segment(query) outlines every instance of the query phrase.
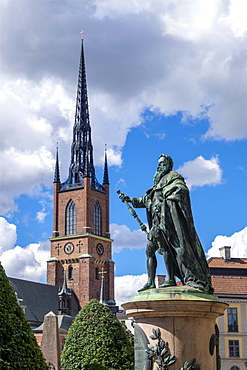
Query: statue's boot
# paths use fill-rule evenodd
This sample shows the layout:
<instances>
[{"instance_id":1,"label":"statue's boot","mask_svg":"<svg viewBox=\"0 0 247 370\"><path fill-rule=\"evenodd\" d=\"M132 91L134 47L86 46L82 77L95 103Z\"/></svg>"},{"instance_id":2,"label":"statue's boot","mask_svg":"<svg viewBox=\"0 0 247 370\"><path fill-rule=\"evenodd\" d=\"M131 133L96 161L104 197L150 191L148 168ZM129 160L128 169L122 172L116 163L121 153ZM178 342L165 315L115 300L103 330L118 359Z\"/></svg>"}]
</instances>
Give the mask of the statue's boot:
<instances>
[{"instance_id":1,"label":"statue's boot","mask_svg":"<svg viewBox=\"0 0 247 370\"><path fill-rule=\"evenodd\" d=\"M163 288L172 286L176 286L176 281L174 280L168 280L166 281L162 284L158 287L160 288Z\"/></svg>"},{"instance_id":2,"label":"statue's boot","mask_svg":"<svg viewBox=\"0 0 247 370\"><path fill-rule=\"evenodd\" d=\"M157 260L155 254L152 254L154 255L148 257L147 260L148 281L142 288L137 291L140 292L149 289L156 288L155 283L155 277L157 265Z\"/></svg>"},{"instance_id":3,"label":"statue's boot","mask_svg":"<svg viewBox=\"0 0 247 370\"><path fill-rule=\"evenodd\" d=\"M156 288L155 284L147 282L142 288L137 291L139 292L149 289Z\"/></svg>"}]
</instances>

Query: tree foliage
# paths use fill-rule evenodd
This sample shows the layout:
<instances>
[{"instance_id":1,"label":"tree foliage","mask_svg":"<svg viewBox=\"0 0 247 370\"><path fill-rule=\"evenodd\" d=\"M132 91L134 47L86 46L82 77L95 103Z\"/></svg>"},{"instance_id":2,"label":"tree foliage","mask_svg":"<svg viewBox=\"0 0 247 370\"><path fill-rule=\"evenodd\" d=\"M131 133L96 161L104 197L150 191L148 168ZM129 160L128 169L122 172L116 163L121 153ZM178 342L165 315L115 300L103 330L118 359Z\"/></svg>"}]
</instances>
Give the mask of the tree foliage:
<instances>
[{"instance_id":1,"label":"tree foliage","mask_svg":"<svg viewBox=\"0 0 247 370\"><path fill-rule=\"evenodd\" d=\"M15 294L0 262L0 370L18 370L22 369L33 370L48 370L43 356L28 322L26 319L22 309L18 304Z\"/></svg>"},{"instance_id":2,"label":"tree foliage","mask_svg":"<svg viewBox=\"0 0 247 370\"><path fill-rule=\"evenodd\" d=\"M62 366L62 370L74 370L78 369L83 370L130 370L134 369L134 348L125 330L120 322L116 318L108 308L94 299L85 305L76 317L70 329L66 340L61 362Z\"/></svg>"}]
</instances>

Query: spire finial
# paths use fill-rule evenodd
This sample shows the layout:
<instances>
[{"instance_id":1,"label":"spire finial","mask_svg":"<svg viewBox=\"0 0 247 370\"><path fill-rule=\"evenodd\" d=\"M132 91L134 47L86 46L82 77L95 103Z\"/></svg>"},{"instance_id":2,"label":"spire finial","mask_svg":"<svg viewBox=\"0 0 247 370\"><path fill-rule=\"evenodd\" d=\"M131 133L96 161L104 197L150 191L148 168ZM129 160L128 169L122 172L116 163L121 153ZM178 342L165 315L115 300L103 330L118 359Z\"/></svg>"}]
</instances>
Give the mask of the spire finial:
<instances>
[{"instance_id":1,"label":"spire finial","mask_svg":"<svg viewBox=\"0 0 247 370\"><path fill-rule=\"evenodd\" d=\"M80 32L81 36L81 40L85 39L84 38L84 34L85 32L82 28Z\"/></svg>"}]
</instances>

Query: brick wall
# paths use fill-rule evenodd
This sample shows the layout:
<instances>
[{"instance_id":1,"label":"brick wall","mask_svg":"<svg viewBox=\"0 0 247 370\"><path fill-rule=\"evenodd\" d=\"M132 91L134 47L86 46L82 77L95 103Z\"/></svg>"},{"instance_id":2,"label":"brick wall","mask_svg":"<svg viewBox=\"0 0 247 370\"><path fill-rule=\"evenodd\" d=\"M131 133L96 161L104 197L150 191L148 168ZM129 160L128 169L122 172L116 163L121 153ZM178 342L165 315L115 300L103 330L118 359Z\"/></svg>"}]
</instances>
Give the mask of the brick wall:
<instances>
[{"instance_id":1,"label":"brick wall","mask_svg":"<svg viewBox=\"0 0 247 370\"><path fill-rule=\"evenodd\" d=\"M81 306L93 298L99 299L100 294L101 278L97 279L95 271L96 266L101 273L102 265L107 273L105 275L105 292L107 300L114 299L114 263L106 260L112 259L112 248L109 229L109 186L105 185L105 191L90 189L90 178L84 178L84 187L72 189L68 189L60 191L58 184L54 184L54 231L51 240L51 259L47 265L47 283L53 285L62 286L65 272L67 277L68 288L72 288L77 296ZM74 201L76 208L76 235L65 235L66 213L66 208L70 200ZM95 202L99 202L101 210L102 228L102 236L93 235L94 229L94 208ZM68 243L73 243L73 253L66 254L64 247ZM102 244L104 248L104 252L101 256L97 252L96 247L98 243ZM73 278L69 280L68 270L70 266L73 268ZM82 255L89 255L93 257L86 257Z\"/></svg>"}]
</instances>

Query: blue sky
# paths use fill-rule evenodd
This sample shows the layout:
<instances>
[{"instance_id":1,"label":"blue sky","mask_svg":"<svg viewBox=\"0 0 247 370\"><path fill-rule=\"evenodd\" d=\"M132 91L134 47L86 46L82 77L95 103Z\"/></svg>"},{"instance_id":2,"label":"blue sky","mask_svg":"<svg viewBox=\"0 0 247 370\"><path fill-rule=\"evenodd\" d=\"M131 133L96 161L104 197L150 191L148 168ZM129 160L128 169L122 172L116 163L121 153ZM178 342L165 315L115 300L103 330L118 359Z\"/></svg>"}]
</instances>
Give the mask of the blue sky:
<instances>
[{"instance_id":1,"label":"blue sky","mask_svg":"<svg viewBox=\"0 0 247 370\"><path fill-rule=\"evenodd\" d=\"M154 0L128 0L123 3L119 0L69 1L7 1L0 2L1 12L0 26L2 34L1 43L1 143L0 258L8 275L38 281L45 281L46 261L49 255L49 239L52 231L52 196L55 149L58 141L62 181L67 178L73 127L80 47L80 29L85 28L85 53L92 134L97 178L102 181L104 145L108 145L108 157L111 188L111 228L116 269L116 289L118 303L128 300L145 281L145 236L116 194L118 188L130 196L142 196L151 185L159 154L168 153L174 159L174 169L184 176L191 191L191 199L195 225L205 251L210 256L218 256L219 247L230 244L233 256L247 257L247 142L247 42L247 6L245 0L197 0ZM165 274L163 263L159 257L158 274ZM145 222L145 211L138 210L139 217Z\"/></svg>"}]
</instances>

